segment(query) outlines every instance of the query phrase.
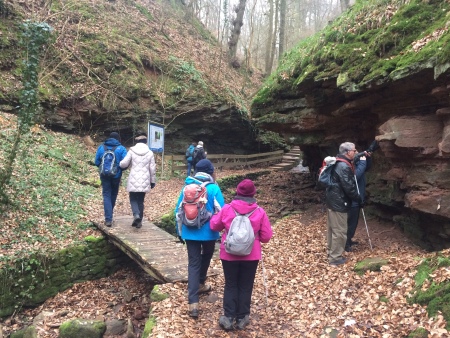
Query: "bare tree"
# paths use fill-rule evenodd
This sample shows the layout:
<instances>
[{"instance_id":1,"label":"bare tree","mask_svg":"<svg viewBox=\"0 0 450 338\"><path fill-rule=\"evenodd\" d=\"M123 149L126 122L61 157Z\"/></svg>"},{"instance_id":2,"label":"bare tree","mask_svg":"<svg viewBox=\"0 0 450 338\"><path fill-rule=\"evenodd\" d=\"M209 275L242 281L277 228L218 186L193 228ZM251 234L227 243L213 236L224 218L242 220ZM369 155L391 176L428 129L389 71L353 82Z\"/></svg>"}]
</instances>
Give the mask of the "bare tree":
<instances>
[{"instance_id":1,"label":"bare tree","mask_svg":"<svg viewBox=\"0 0 450 338\"><path fill-rule=\"evenodd\" d=\"M269 22L267 37L266 41L265 60L265 73L268 74L270 73L272 68L271 59L271 49L273 36L274 14L274 0L268 0L269 6L268 20Z\"/></svg>"},{"instance_id":2,"label":"bare tree","mask_svg":"<svg viewBox=\"0 0 450 338\"><path fill-rule=\"evenodd\" d=\"M285 44L285 39L286 19L286 0L280 0L280 18L279 39L279 48L278 52L279 58L281 58L284 52Z\"/></svg>"},{"instance_id":3,"label":"bare tree","mask_svg":"<svg viewBox=\"0 0 450 338\"><path fill-rule=\"evenodd\" d=\"M270 54L270 70L272 71L274 61L276 54L276 48L278 28L279 19L278 21L279 7L279 0L275 0L275 4L274 17L275 20L274 24L274 28L272 40L272 44Z\"/></svg>"},{"instance_id":4,"label":"bare tree","mask_svg":"<svg viewBox=\"0 0 450 338\"><path fill-rule=\"evenodd\" d=\"M239 4L233 9L236 13L236 18L233 20L232 25L231 36L228 43L229 47L230 62L237 67L236 61L237 45L238 44L241 31L241 27L243 26L243 19L245 11L246 4L246 0L239 0Z\"/></svg>"},{"instance_id":5,"label":"bare tree","mask_svg":"<svg viewBox=\"0 0 450 338\"><path fill-rule=\"evenodd\" d=\"M348 7L349 9L350 4L350 0L340 0L341 11L344 12Z\"/></svg>"}]
</instances>

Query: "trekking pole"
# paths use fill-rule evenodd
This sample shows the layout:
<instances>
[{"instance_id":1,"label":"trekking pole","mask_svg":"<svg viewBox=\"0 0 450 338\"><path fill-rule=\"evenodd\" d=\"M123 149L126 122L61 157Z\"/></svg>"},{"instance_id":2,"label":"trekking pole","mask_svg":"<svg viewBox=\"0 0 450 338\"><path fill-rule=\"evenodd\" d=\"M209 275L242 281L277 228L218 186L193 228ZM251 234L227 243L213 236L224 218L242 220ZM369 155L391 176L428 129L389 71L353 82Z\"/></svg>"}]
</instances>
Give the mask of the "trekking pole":
<instances>
[{"instance_id":1,"label":"trekking pole","mask_svg":"<svg viewBox=\"0 0 450 338\"><path fill-rule=\"evenodd\" d=\"M261 262L263 278L263 283L265 291L265 296L266 310L268 306L268 291L266 275L265 270L263 257L263 253L261 250Z\"/></svg>"},{"instance_id":2,"label":"trekking pole","mask_svg":"<svg viewBox=\"0 0 450 338\"><path fill-rule=\"evenodd\" d=\"M368 227L364 211L364 208L361 208L362 213L364 222L365 224L366 229L369 241L369 243L371 251L373 251L373 249L369 233L368 228ZM356 174L355 177L355 181L357 189L358 194L360 194L359 187L357 181Z\"/></svg>"}]
</instances>

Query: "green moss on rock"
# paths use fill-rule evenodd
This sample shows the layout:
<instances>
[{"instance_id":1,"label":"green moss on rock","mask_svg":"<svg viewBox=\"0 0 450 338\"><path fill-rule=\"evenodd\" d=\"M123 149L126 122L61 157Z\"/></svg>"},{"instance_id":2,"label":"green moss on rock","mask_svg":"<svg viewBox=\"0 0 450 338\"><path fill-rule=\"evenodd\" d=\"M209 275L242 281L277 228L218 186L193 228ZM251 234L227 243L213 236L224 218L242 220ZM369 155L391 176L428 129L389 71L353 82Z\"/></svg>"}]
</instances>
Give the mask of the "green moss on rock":
<instances>
[{"instance_id":1,"label":"green moss on rock","mask_svg":"<svg viewBox=\"0 0 450 338\"><path fill-rule=\"evenodd\" d=\"M106 325L103 321L95 320L76 319L69 321L65 322L60 326L59 331L59 338L83 338L87 337L94 338L102 338L104 333L106 330Z\"/></svg>"},{"instance_id":2,"label":"green moss on rock","mask_svg":"<svg viewBox=\"0 0 450 338\"><path fill-rule=\"evenodd\" d=\"M449 2L440 2L413 0L407 2L395 0L366 0L356 2L351 9L339 17L317 34L302 41L284 55L277 70L267 80L254 99L253 106L257 108L271 102L282 94L287 85L297 87L312 78L316 81L336 76L339 87L349 91L357 91L373 82L379 83L401 77L411 72L417 71L422 67L438 67L447 61L450 48L450 34L447 30L447 17L450 7ZM419 48L415 48L414 41L427 41ZM434 33L442 33L438 38L428 38ZM391 15L385 15L388 7Z\"/></svg>"},{"instance_id":3,"label":"green moss on rock","mask_svg":"<svg viewBox=\"0 0 450 338\"><path fill-rule=\"evenodd\" d=\"M380 271L381 267L388 264L388 262L386 259L379 257L370 257L358 262L355 266L354 271L359 274L363 274L367 271Z\"/></svg>"},{"instance_id":4,"label":"green moss on rock","mask_svg":"<svg viewBox=\"0 0 450 338\"><path fill-rule=\"evenodd\" d=\"M408 338L428 338L429 332L425 329L421 327L419 327L410 333L407 337Z\"/></svg>"}]
</instances>

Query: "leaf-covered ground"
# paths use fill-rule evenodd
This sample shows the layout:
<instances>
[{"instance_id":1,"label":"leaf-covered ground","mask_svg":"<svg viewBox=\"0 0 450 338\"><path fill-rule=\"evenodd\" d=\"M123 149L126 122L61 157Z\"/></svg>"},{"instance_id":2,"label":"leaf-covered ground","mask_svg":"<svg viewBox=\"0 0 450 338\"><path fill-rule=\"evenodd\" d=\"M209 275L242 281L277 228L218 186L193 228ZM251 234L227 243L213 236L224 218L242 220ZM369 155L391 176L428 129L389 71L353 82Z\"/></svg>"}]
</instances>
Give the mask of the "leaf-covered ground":
<instances>
[{"instance_id":1,"label":"leaf-covered ground","mask_svg":"<svg viewBox=\"0 0 450 338\"><path fill-rule=\"evenodd\" d=\"M223 332L218 325L218 319L222 312L222 294L224 282L219 258L214 258L212 268L218 273L207 280L213 285L213 291L208 295L201 296L199 320L193 320L187 316L186 284L181 283L161 285L159 289L170 297L160 302L152 302L149 298L151 287L147 277L138 268L128 267L108 278L79 284L47 301L40 308L26 310L14 318L3 322L5 332L21 327L40 313L46 313L45 320L38 322L38 337L57 337L57 326L70 318L131 319L138 337L142 334L149 308L157 323L151 337L320 337L333 329L339 330L339 337L403 337L418 327L424 327L432 333L432 337L447 337L448 333L444 328L446 323L441 316L429 318L424 307L408 304L405 299L414 287L415 267L420 263L421 259L430 255L412 244L392 225L369 219L368 223L373 252L370 249L364 224L360 222L356 237L360 243L354 252L345 254L349 263L339 267L332 267L327 263L325 249L326 219L320 193L311 188L307 174L295 173L272 173L260 177L256 182L259 202L268 212L272 221L275 234L271 242L264 246L264 274L260 266L257 273L252 301L251 323L245 331ZM155 220L171 210L182 186L183 179L175 178L168 181L160 181L146 198L146 217ZM379 272L368 272L361 277L353 271L355 263L365 258L377 256L387 258L390 263ZM130 214L127 192L122 187L116 213ZM220 177L245 171L219 172ZM101 209L99 205L98 213L89 215L97 220ZM292 213L286 217L280 217L285 213Z\"/></svg>"}]
</instances>

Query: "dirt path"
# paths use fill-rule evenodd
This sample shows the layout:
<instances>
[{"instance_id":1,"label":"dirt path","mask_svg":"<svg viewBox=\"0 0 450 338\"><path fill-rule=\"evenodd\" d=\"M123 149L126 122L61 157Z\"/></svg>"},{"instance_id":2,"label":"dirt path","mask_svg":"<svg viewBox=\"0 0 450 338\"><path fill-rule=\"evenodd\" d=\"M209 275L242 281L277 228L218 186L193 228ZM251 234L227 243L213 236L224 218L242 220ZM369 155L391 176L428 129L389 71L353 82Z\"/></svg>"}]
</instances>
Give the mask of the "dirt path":
<instances>
[{"instance_id":1,"label":"dirt path","mask_svg":"<svg viewBox=\"0 0 450 338\"><path fill-rule=\"evenodd\" d=\"M57 324L72 318L132 319L137 337L141 335L150 307L157 322L151 337L320 337L329 327L341 331L340 337L398 337L406 335L420 325L443 337L448 333L441 328L445 323L442 318L429 319L423 307L407 304L406 297L413 287L414 268L427 253L414 245L395 227L372 219L368 221L373 250L370 250L365 227L360 220L355 239L360 242L355 251L347 254L348 264L333 268L327 263L325 249L326 219L320 193L313 189L307 175L299 173L271 173L256 180L258 203L269 213L275 234L271 242L264 246L264 271L259 266L252 301L251 323L245 331L226 333L219 328L218 319L222 312L222 294L224 282L222 273L210 279L214 290L208 295L202 295L200 302L201 311L199 320L191 320L187 314L186 284L181 283L161 285L160 291L168 294L169 298L161 302L151 303L149 296L151 289L147 277L137 268L129 267L108 278L96 281L79 284L49 300L37 309L27 310L13 320L3 324L6 328L19 328L42 312L53 312L52 316L39 326L38 337L57 337ZM146 216L153 220L172 210L183 183L183 179L174 179L169 181L159 182L146 199ZM388 259L390 263L380 272L373 272L360 276L353 272L354 263L365 258L378 256ZM128 195L122 188L116 212L129 213ZM212 267L221 272L221 262L217 259L212 262ZM229 197L233 189L224 193ZM230 173L218 173L223 176Z\"/></svg>"}]
</instances>

